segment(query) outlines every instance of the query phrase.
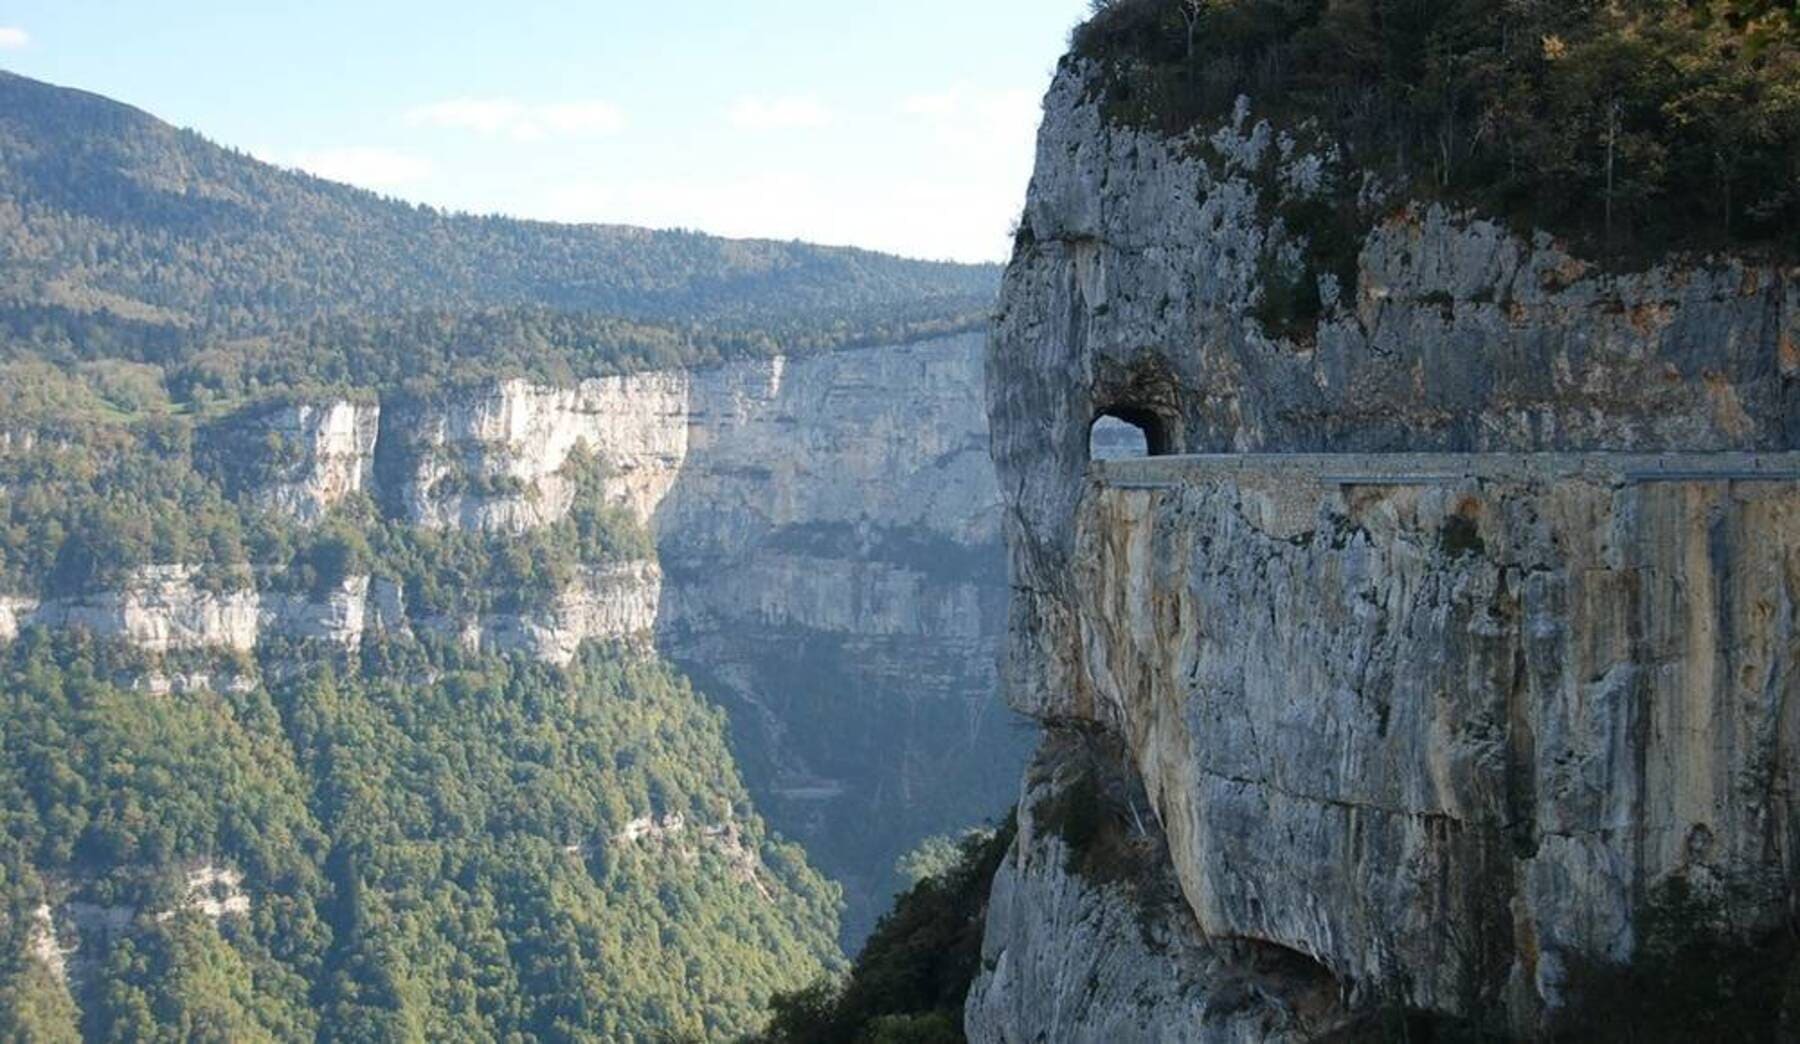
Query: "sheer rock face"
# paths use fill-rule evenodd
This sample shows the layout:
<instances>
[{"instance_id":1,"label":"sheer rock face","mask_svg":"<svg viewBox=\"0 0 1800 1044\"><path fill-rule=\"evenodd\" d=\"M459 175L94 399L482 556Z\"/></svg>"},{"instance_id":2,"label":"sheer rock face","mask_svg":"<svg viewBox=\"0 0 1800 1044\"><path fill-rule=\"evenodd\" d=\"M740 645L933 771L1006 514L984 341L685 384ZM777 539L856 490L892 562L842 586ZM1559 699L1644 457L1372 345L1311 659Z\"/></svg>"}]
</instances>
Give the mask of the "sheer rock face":
<instances>
[{"instance_id":1,"label":"sheer rock face","mask_svg":"<svg viewBox=\"0 0 1800 1044\"><path fill-rule=\"evenodd\" d=\"M1119 745L1076 733L1052 734L1027 773L1015 843L996 876L984 934L983 967L972 989L965 1025L970 1038L1021 1044L1028 1041L1191 1042L1198 1044L1249 1044L1311 1040L1347 1022L1332 976L1306 957L1276 948L1206 939L1182 903L1163 837ZM1098 804L1099 822L1085 829L1080 848L1111 850L1098 856L1072 848L1065 822L1073 801Z\"/></svg>"},{"instance_id":2,"label":"sheer rock face","mask_svg":"<svg viewBox=\"0 0 1800 1044\"><path fill-rule=\"evenodd\" d=\"M260 635L260 600L256 591L246 588L217 591L205 589L197 581L197 568L175 564L145 567L120 590L95 592L85 596L47 601L19 622L54 628L73 629L121 639L138 648L156 653L202 648L248 651L254 648Z\"/></svg>"},{"instance_id":3,"label":"sheer rock face","mask_svg":"<svg viewBox=\"0 0 1800 1044\"><path fill-rule=\"evenodd\" d=\"M1730 897L1740 928L1778 925L1790 898L1800 826L1793 753L1800 738L1794 611L1800 583L1800 483L1786 481L1631 481L1622 475L1349 487L1294 473L1259 474L1190 475L1162 492L1091 484L1076 529L1077 620L1097 718L1126 738L1170 837L1174 868L1203 930L1214 937L1264 940L1313 955L1349 984L1423 1008L1456 1013L1503 997L1524 1014L1562 1001L1567 967L1582 961L1629 962L1654 888L1675 875ZM1335 467L1355 474L1359 458L1346 456Z\"/></svg>"},{"instance_id":4,"label":"sheer rock face","mask_svg":"<svg viewBox=\"0 0 1800 1044\"><path fill-rule=\"evenodd\" d=\"M393 406L381 481L393 489L403 516L417 525L518 533L552 523L567 514L574 491L564 468L577 446L586 446L605 465L605 495L654 528L665 557L732 554L754 545L771 529L841 526L922 531L969 546L996 542L998 501L986 456L978 337L965 336L906 346L837 352L796 360L780 357L697 370L594 379L566 389L509 381L435 402Z\"/></svg>"},{"instance_id":5,"label":"sheer rock face","mask_svg":"<svg viewBox=\"0 0 1800 1044\"><path fill-rule=\"evenodd\" d=\"M145 567L119 589L35 603L15 600L0 606L0 636L6 638L24 624L77 630L120 640L151 653L209 650L252 651L267 638L318 642L351 651L359 648L366 634L436 634L451 636L478 650L521 653L564 666L571 662L582 641L647 638L654 629L662 572L654 561L629 561L587 570L546 607L517 613L490 613L464 618L408 616L400 587L389 579L353 575L331 590L304 593L252 586L210 591L192 566L164 565Z\"/></svg>"},{"instance_id":6,"label":"sheer rock face","mask_svg":"<svg viewBox=\"0 0 1800 1044\"><path fill-rule=\"evenodd\" d=\"M457 634L472 649L504 653L520 653L548 662L565 666L573 662L583 641L648 638L654 629L662 581L661 568L653 561L634 561L584 569L581 576L542 609L512 614L491 614L464 621L438 617L420 621L419 628Z\"/></svg>"},{"instance_id":7,"label":"sheer rock face","mask_svg":"<svg viewBox=\"0 0 1800 1044\"><path fill-rule=\"evenodd\" d=\"M668 573L659 619L659 643L709 694L726 701L745 740L737 749L761 808L847 887L846 937L856 943L898 885L887 874L913 838L957 830L1004 807L1029 746L994 696L1005 599L1004 558L982 392L982 338L969 336L913 346L850 352L697 373L686 463L653 519L661 561Z\"/></svg>"},{"instance_id":8,"label":"sheer rock face","mask_svg":"<svg viewBox=\"0 0 1800 1044\"><path fill-rule=\"evenodd\" d=\"M1516 1027L1530 1027L1561 1003L1571 962L1631 959L1656 887L1678 877L1732 898L1738 928L1769 923L1791 898L1798 819L1788 800L1799 729L1793 668L1800 496L1793 481L1632 481L1599 467L1587 477L1342 485L1283 474L1178 475L1134 489L1089 472L1089 423L1109 411L1143 422L1166 451L1228 453L1784 451L1794 445L1800 274L1725 260L1611 276L1559 250L1439 207L1386 208L1362 241L1356 286L1321 285L1326 315L1302 340L1271 338L1258 315L1266 256L1303 248L1307 229L1286 229L1264 194L1302 195L1319 164L1269 126L1231 119L1206 140L1173 141L1107 123L1083 65L1066 62L1047 101L1038 164L988 356L990 414L1014 590L1002 685L1012 706L1054 726L1102 727L1125 742L1164 827L1187 912L1209 938L1275 944L1317 959L1358 1002L1411 1004L1448 1014L1501 1007ZM1043 989L1017 973L970 1000L974 1040L1028 1039L1019 1026L980 1013L1024 1010L1001 992ZM1018 920L989 925L995 953L1033 944Z\"/></svg>"},{"instance_id":9,"label":"sheer rock face","mask_svg":"<svg viewBox=\"0 0 1800 1044\"><path fill-rule=\"evenodd\" d=\"M388 438L394 459L391 472L383 475L404 518L419 526L521 534L562 519L571 507L575 488L563 469L576 448L583 445L600 454L608 467L607 494L645 520L653 516L681 469L687 453L692 377L686 372L672 372L590 380L573 387L550 387L514 380L453 395L446 401L393 406Z\"/></svg>"},{"instance_id":10,"label":"sheer rock face","mask_svg":"<svg viewBox=\"0 0 1800 1044\"><path fill-rule=\"evenodd\" d=\"M373 478L373 454L378 432L380 409L376 404L339 400L322 403L299 403L275 409L261 417L259 427L272 452L278 454L271 477L258 491L259 499L269 508L306 522L315 522L348 497L371 489Z\"/></svg>"}]
</instances>

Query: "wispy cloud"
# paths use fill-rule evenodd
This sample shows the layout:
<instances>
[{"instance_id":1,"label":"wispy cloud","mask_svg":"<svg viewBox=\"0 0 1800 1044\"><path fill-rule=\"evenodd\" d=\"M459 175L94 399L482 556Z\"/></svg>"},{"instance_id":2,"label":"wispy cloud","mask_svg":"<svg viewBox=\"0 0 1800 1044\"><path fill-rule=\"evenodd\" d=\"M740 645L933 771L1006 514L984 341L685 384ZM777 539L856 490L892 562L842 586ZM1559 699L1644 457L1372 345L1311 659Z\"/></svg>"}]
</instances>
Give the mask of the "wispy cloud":
<instances>
[{"instance_id":1,"label":"wispy cloud","mask_svg":"<svg viewBox=\"0 0 1800 1044\"><path fill-rule=\"evenodd\" d=\"M893 100L884 109L857 114L857 120L883 121L904 154L921 158L921 163L864 163L851 179L805 164L774 163L760 170L751 162L729 169L698 169L675 178L632 175L552 181L539 187L523 216L566 221L596 221L702 229L716 234L854 244L915 256L991 261L1010 247L1009 227L1019 211L1031 170L1036 128L1041 115L1037 91L955 86ZM731 111L733 124L755 128L804 126L798 105L789 113L766 97L753 107L740 101ZM847 113L837 127L853 125Z\"/></svg>"},{"instance_id":2,"label":"wispy cloud","mask_svg":"<svg viewBox=\"0 0 1800 1044\"><path fill-rule=\"evenodd\" d=\"M299 169L317 176L366 188L388 191L407 187L428 179L435 170L430 161L422 157L386 148L353 146L294 151L290 153L267 149L252 149L253 154L266 162Z\"/></svg>"},{"instance_id":3,"label":"wispy cloud","mask_svg":"<svg viewBox=\"0 0 1800 1044\"><path fill-rule=\"evenodd\" d=\"M414 108L405 115L409 125L472 132L489 136L504 135L520 141L533 141L551 138L591 137L616 133L624 128L626 121L623 111L613 103L601 100L586 100L541 104L527 104L504 98L457 98Z\"/></svg>"},{"instance_id":4,"label":"wispy cloud","mask_svg":"<svg viewBox=\"0 0 1800 1044\"><path fill-rule=\"evenodd\" d=\"M829 107L809 94L768 98L747 96L736 100L728 111L728 117L733 126L743 130L762 131L804 129L814 129L826 126L833 120Z\"/></svg>"},{"instance_id":5,"label":"wispy cloud","mask_svg":"<svg viewBox=\"0 0 1800 1044\"><path fill-rule=\"evenodd\" d=\"M0 50L14 50L26 47L30 42L31 37L27 31L22 28L11 26L0 26Z\"/></svg>"}]
</instances>

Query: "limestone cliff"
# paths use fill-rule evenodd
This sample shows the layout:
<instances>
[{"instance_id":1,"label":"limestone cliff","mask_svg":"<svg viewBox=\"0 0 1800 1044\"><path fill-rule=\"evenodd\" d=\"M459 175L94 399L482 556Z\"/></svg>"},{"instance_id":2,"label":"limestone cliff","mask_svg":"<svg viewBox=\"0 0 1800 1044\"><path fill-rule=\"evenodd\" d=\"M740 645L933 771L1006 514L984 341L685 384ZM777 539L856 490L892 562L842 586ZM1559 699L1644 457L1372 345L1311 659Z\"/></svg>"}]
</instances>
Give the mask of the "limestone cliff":
<instances>
[{"instance_id":1,"label":"limestone cliff","mask_svg":"<svg viewBox=\"0 0 1800 1044\"><path fill-rule=\"evenodd\" d=\"M806 842L821 867L845 882L851 899L846 933L859 937L894 883L887 872L909 839L959 828L998 810L1022 755L1023 737L1011 729L992 695L1004 599L997 496L988 455L978 336L934 342L595 380L564 389L509 382L439 402L397 404L388 411L376 470L390 509L419 525L517 533L552 522L568 510L573 491L564 466L579 445L598 456L608 499L629 509L654 535L663 576L653 618L659 647L732 711L739 730L738 754L761 807L780 830ZM560 650L588 631L565 625Z\"/></svg>"},{"instance_id":2,"label":"limestone cliff","mask_svg":"<svg viewBox=\"0 0 1800 1044\"><path fill-rule=\"evenodd\" d=\"M459 617L407 615L403 593L391 579L351 576L329 592L295 592L251 586L214 591L197 582L198 570L188 565L158 565L141 570L118 589L47 600L39 604L16 598L0 604L0 639L28 625L77 630L122 640L148 653L208 650L252 651L268 637L320 642L353 652L367 633L432 633L452 637L471 649L505 653L518 652L564 666L571 662L581 641L648 638L654 627L662 574L655 562L627 562L587 569L544 610Z\"/></svg>"},{"instance_id":3,"label":"limestone cliff","mask_svg":"<svg viewBox=\"0 0 1800 1044\"><path fill-rule=\"evenodd\" d=\"M1124 747L1127 774L1140 778L1183 902L1151 913L1164 932L1299 954L1332 980L1348 1012L1387 1008L1493 1020L1514 1033L1536 1033L1568 1003L1575 970L1633 961L1659 896L1679 881L1722 911L1705 929L1750 934L1780 923L1793 899L1800 811L1792 802L1800 462L1793 459L1800 273L1720 257L1618 274L1468 213L1396 200L1367 208L1352 282L1321 274L1322 316L1302 329L1269 316L1270 272L1322 230L1287 224L1284 204L1332 191L1330 144L1251 119L1245 102L1224 122L1177 140L1107 121L1093 67L1069 60L1048 95L1035 175L988 354L990 415L1011 556L1013 596L1003 684L1011 705L1061 731L1097 729ZM1244 1013L1217 1003L1242 964L1095 929L1119 896L1048 860L1023 829L989 921L989 967L969 1001L973 1039L1242 1039ZM1158 1011L1150 1022L1092 1010L1076 1023L1046 1024L1045 933L1080 948L1102 984L1139 978L1191 985L1118 1000ZM1090 425L1108 414L1141 426L1157 459L1090 464ZM1245 1003L1290 1026L1293 1003L1266 990ZM1050 924L1016 914L1021 901L1037 903Z\"/></svg>"},{"instance_id":4,"label":"limestone cliff","mask_svg":"<svg viewBox=\"0 0 1800 1044\"><path fill-rule=\"evenodd\" d=\"M893 861L923 836L956 830L1002 809L1028 743L993 698L1005 593L997 491L988 454L979 336L590 380L560 387L510 380L417 397L307 403L247 411L202 434L203 450L236 492L308 526L364 494L392 521L429 530L521 536L567 517L577 491L569 465L579 448L597 465L604 500L626 510L654 536L655 558L581 570L566 589L530 607L456 614L423 609L389 576L348 576L329 590L288 590L273 575L210 591L190 564L153 567L118 589L45 600L0 599L0 639L33 622L120 636L154 653L213 647L248 650L267 637L322 641L353 651L369 633L448 635L475 649L523 653L566 665L584 640L649 639L735 715L738 755L761 809L849 889L848 936L858 938L889 894Z\"/></svg>"},{"instance_id":5,"label":"limestone cliff","mask_svg":"<svg viewBox=\"0 0 1800 1044\"><path fill-rule=\"evenodd\" d=\"M379 407L374 404L338 400L321 404L299 403L270 410L258 418L263 450L271 458L272 473L258 491L259 499L269 507L305 521L315 521L347 498L372 487L373 453L378 432ZM235 446L229 451L242 454L244 447Z\"/></svg>"}]
</instances>

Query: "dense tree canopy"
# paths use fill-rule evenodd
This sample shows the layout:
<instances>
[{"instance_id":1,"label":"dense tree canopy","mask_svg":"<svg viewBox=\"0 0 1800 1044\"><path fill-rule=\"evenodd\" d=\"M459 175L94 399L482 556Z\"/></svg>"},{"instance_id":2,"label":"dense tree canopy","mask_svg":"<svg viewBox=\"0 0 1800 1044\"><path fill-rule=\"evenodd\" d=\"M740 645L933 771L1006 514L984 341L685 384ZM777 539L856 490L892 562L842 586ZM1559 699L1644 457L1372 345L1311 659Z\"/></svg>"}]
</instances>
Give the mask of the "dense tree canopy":
<instances>
[{"instance_id":1,"label":"dense tree canopy","mask_svg":"<svg viewBox=\"0 0 1800 1044\"><path fill-rule=\"evenodd\" d=\"M835 962L836 894L793 847L768 838L729 762L722 715L641 651L592 648L568 671L410 644L367 648L364 662L336 663L272 648L261 663L192 657L179 667L240 677L249 684L152 698L114 683L152 666L140 655L73 637L31 633L0 653L0 998L0 1029L28 1025L46 1039L287 1040L717 1039L756 1028L770 993L800 985ZM82 908L121 911L121 932L83 935L69 987L30 951L36 905L50 899L66 922ZM200 863L242 871L250 910L216 919L182 902L184 874ZM627 824L645 817L686 829L633 838ZM262 669L279 661L289 668L279 680Z\"/></svg>"},{"instance_id":2,"label":"dense tree canopy","mask_svg":"<svg viewBox=\"0 0 1800 1044\"><path fill-rule=\"evenodd\" d=\"M1732 247L1800 257L1800 20L1792 3L1747 0L1102 0L1094 18L1076 34L1076 51L1107 69L1107 103L1115 117L1177 133L1220 119L1246 94L1257 112L1296 130L1307 126L1343 146L1361 169L1395 173L1416 192L1470 202L1494 214L1572 236L1597 253L1648 257L1672 248Z\"/></svg>"}]
</instances>

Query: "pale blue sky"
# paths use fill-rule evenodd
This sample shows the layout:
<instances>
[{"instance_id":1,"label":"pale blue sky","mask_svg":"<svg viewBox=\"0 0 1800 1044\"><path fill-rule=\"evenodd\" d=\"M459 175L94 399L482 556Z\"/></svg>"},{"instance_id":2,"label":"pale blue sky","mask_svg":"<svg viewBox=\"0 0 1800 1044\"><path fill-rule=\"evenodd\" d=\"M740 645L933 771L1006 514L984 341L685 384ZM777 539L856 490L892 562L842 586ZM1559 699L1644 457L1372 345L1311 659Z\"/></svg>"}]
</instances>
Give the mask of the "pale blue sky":
<instances>
[{"instance_id":1,"label":"pale blue sky","mask_svg":"<svg viewBox=\"0 0 1800 1044\"><path fill-rule=\"evenodd\" d=\"M560 220L595 220L858 245L917 256L1001 259L1028 180L1039 98L1086 0L697 0L653 3L436 0L184 0L0 0L0 68L110 96L269 159L438 206Z\"/></svg>"}]
</instances>

